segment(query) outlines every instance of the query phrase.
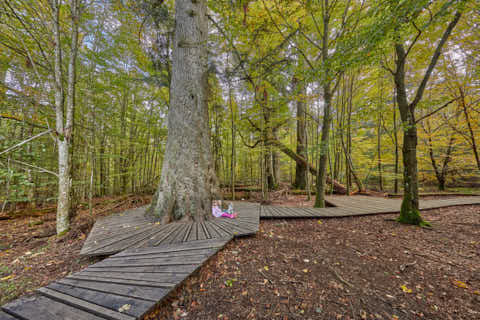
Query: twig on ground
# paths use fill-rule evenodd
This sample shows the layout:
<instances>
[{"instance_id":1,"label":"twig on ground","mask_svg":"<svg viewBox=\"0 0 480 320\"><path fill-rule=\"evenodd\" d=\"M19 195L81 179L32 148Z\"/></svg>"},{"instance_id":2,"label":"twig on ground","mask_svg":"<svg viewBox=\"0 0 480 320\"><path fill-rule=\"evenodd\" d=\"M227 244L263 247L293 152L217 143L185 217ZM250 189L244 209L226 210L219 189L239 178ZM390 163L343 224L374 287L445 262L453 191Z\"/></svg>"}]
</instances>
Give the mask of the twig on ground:
<instances>
[{"instance_id":1,"label":"twig on ground","mask_svg":"<svg viewBox=\"0 0 480 320\"><path fill-rule=\"evenodd\" d=\"M337 278L339 281L348 286L352 288L353 288L353 285L341 277L339 273L332 267L328 267Z\"/></svg>"}]
</instances>

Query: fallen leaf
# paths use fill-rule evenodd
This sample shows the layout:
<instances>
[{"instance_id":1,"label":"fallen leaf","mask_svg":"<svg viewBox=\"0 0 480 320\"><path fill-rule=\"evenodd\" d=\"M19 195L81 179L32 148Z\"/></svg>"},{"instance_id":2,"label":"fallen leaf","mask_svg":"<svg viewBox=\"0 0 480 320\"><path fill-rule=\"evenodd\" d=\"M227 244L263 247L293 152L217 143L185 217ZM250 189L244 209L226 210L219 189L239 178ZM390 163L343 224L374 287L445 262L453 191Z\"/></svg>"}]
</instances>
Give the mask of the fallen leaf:
<instances>
[{"instance_id":1,"label":"fallen leaf","mask_svg":"<svg viewBox=\"0 0 480 320\"><path fill-rule=\"evenodd\" d=\"M408 293L412 293L412 290L406 287L406 285L402 285L401 288L403 292Z\"/></svg>"},{"instance_id":2,"label":"fallen leaf","mask_svg":"<svg viewBox=\"0 0 480 320\"><path fill-rule=\"evenodd\" d=\"M307 272L310 270L306 269L301 270L305 273L309 273Z\"/></svg>"},{"instance_id":3,"label":"fallen leaf","mask_svg":"<svg viewBox=\"0 0 480 320\"><path fill-rule=\"evenodd\" d=\"M460 288L468 288L467 284L461 281L457 280L455 280L454 283L454 285Z\"/></svg>"},{"instance_id":4,"label":"fallen leaf","mask_svg":"<svg viewBox=\"0 0 480 320\"><path fill-rule=\"evenodd\" d=\"M125 312L129 310L130 310L131 306L130 304L124 304L123 306L118 309L118 310L120 313Z\"/></svg>"},{"instance_id":5,"label":"fallen leaf","mask_svg":"<svg viewBox=\"0 0 480 320\"><path fill-rule=\"evenodd\" d=\"M360 314L361 319L365 319L363 320L367 319L367 314L363 309L362 311L361 309Z\"/></svg>"},{"instance_id":6,"label":"fallen leaf","mask_svg":"<svg viewBox=\"0 0 480 320\"><path fill-rule=\"evenodd\" d=\"M2 278L0 278L0 281L5 281L10 279L14 277L13 273L12 275L7 276Z\"/></svg>"},{"instance_id":7,"label":"fallen leaf","mask_svg":"<svg viewBox=\"0 0 480 320\"><path fill-rule=\"evenodd\" d=\"M269 267L268 266L264 266L264 270L268 271L269 269Z\"/></svg>"}]
</instances>

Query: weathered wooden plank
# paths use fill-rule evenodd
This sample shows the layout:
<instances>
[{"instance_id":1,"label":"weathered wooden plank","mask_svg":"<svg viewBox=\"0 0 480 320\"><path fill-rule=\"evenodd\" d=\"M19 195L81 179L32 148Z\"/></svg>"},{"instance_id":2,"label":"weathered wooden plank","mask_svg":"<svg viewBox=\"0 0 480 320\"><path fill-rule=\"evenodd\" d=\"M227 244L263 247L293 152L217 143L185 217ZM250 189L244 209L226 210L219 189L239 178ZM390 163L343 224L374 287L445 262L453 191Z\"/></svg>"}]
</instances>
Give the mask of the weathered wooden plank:
<instances>
[{"instance_id":1,"label":"weathered wooden plank","mask_svg":"<svg viewBox=\"0 0 480 320\"><path fill-rule=\"evenodd\" d=\"M210 235L212 235L212 238L217 238L230 237L234 236L229 232L225 231L224 230L219 228L214 224L213 224L211 220L210 221L206 221L205 224L204 224Z\"/></svg>"},{"instance_id":2,"label":"weathered wooden plank","mask_svg":"<svg viewBox=\"0 0 480 320\"><path fill-rule=\"evenodd\" d=\"M101 278L110 279L126 280L139 281L147 281L158 283L175 283L183 281L190 274L186 273L173 272L167 273L131 273L123 271L119 272L109 272L86 271L75 274L76 276Z\"/></svg>"},{"instance_id":3,"label":"weathered wooden plank","mask_svg":"<svg viewBox=\"0 0 480 320\"><path fill-rule=\"evenodd\" d=\"M101 267L90 267L83 271L87 272L91 271L102 272L123 272L154 273L163 273L161 272L168 273L172 272L183 273L192 273L198 266L194 264L188 265L187 263L186 265L158 266L146 266L140 267L136 266L132 267L124 266L117 266L113 267L107 266Z\"/></svg>"},{"instance_id":4,"label":"weathered wooden plank","mask_svg":"<svg viewBox=\"0 0 480 320\"><path fill-rule=\"evenodd\" d=\"M193 254L187 258L182 256L178 256L166 258L154 258L150 259L145 256L139 257L136 259L107 259L97 263L96 266L117 266L122 265L127 266L140 265L138 266L159 265L172 265L179 264L177 265L188 264L194 264L203 262L204 258L210 256L206 254ZM213 250L212 254L215 252Z\"/></svg>"},{"instance_id":5,"label":"weathered wooden plank","mask_svg":"<svg viewBox=\"0 0 480 320\"><path fill-rule=\"evenodd\" d=\"M36 295L29 297L24 297L13 301L1 307L9 313L24 320L98 320L105 319L88 312L84 311L56 301L47 297L40 295Z\"/></svg>"},{"instance_id":6,"label":"weathered wooden plank","mask_svg":"<svg viewBox=\"0 0 480 320\"><path fill-rule=\"evenodd\" d=\"M204 224L204 222L203 222L196 224L197 226L197 240L205 240L209 238L210 238L210 236L206 230Z\"/></svg>"},{"instance_id":7,"label":"weathered wooden plank","mask_svg":"<svg viewBox=\"0 0 480 320\"><path fill-rule=\"evenodd\" d=\"M160 301L170 290L170 288L157 287L135 286L131 286L127 284L107 283L102 283L94 282L86 280L80 280L68 278L64 278L56 282L61 284L70 285L79 288L87 289L107 293L111 293L124 296L138 299L147 300L154 302Z\"/></svg>"},{"instance_id":8,"label":"weathered wooden plank","mask_svg":"<svg viewBox=\"0 0 480 320\"><path fill-rule=\"evenodd\" d=\"M177 283L161 282L152 281L132 280L125 279L109 278L104 276L100 277L90 276L84 275L80 275L74 274L76 275L67 276L67 279L71 279L80 280L90 281L99 283L103 283L122 284L133 286L142 286L162 288L170 288L174 287Z\"/></svg>"},{"instance_id":9,"label":"weathered wooden plank","mask_svg":"<svg viewBox=\"0 0 480 320\"><path fill-rule=\"evenodd\" d=\"M0 310L0 320L19 320L19 318L14 317Z\"/></svg>"},{"instance_id":10,"label":"weathered wooden plank","mask_svg":"<svg viewBox=\"0 0 480 320\"><path fill-rule=\"evenodd\" d=\"M178 257L182 257L188 260L188 257L202 255L207 255L211 254L214 249L210 248L199 249L193 248L195 249L178 251L162 252L139 255L138 254L130 256L113 256L108 260L111 261L123 260L121 261L138 260L139 258L148 259L169 258Z\"/></svg>"},{"instance_id":11,"label":"weathered wooden plank","mask_svg":"<svg viewBox=\"0 0 480 320\"><path fill-rule=\"evenodd\" d=\"M46 288L80 299L96 304L108 309L116 311L128 304L130 307L122 313L136 317L140 317L154 305L154 302L145 300L117 295L110 292L108 293L100 292L95 290L85 289L59 283L52 283Z\"/></svg>"},{"instance_id":12,"label":"weathered wooden plank","mask_svg":"<svg viewBox=\"0 0 480 320\"><path fill-rule=\"evenodd\" d=\"M110 258L117 257L139 255L151 254L156 253L164 253L180 251L185 251L197 249L217 249L222 247L232 239L232 237L229 233L228 236L223 238L215 238L211 239L180 243L163 245L159 247L131 249L118 253Z\"/></svg>"},{"instance_id":13,"label":"weathered wooden plank","mask_svg":"<svg viewBox=\"0 0 480 320\"><path fill-rule=\"evenodd\" d=\"M73 308L89 312L89 313L111 320L135 320L136 317L106 308L100 305L89 302L69 295L64 293L60 292L47 288L41 288L36 290L41 294L59 302L73 307Z\"/></svg>"}]
</instances>

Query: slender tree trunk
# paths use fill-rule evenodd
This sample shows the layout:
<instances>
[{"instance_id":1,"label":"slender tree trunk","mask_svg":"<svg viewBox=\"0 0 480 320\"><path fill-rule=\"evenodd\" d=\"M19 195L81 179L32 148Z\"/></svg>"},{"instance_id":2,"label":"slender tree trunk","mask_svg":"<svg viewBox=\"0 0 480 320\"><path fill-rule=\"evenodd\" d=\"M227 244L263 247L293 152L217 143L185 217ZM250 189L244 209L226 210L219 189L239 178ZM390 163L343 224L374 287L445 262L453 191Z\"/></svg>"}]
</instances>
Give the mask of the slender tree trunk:
<instances>
[{"instance_id":1,"label":"slender tree trunk","mask_svg":"<svg viewBox=\"0 0 480 320\"><path fill-rule=\"evenodd\" d=\"M208 32L206 0L176 0L175 5L175 33L172 68L172 76L170 108L168 116L168 136L160 183L148 212L163 224L179 220L201 221L208 219L211 215L212 190L216 182L210 147L210 137L207 98L207 44Z\"/></svg>"},{"instance_id":2,"label":"slender tree trunk","mask_svg":"<svg viewBox=\"0 0 480 320\"><path fill-rule=\"evenodd\" d=\"M305 157L306 126L305 107L305 100L306 90L305 85L302 80L294 79L294 84L297 88L297 96L296 106L297 128L297 140L296 153L300 156ZM295 170L295 178L294 187L297 189L305 189L306 185L306 178L307 170L306 166L302 163L297 162Z\"/></svg>"},{"instance_id":3,"label":"slender tree trunk","mask_svg":"<svg viewBox=\"0 0 480 320\"><path fill-rule=\"evenodd\" d=\"M381 114L380 112L378 116L377 135L377 144L378 162L379 186L379 190L383 192L383 184L382 165L382 160L381 153L382 155L381 144L381 125L382 117L381 119Z\"/></svg>"},{"instance_id":4,"label":"slender tree trunk","mask_svg":"<svg viewBox=\"0 0 480 320\"><path fill-rule=\"evenodd\" d=\"M319 165L318 166L316 186L316 195L314 207L325 207L325 197L327 173L329 138L329 133L331 122L332 95L330 67L329 66L329 52L328 52L330 36L329 35L330 9L328 0L323 0L323 12L322 14L323 18L322 51L322 63L324 71L323 82L322 86L324 103L324 111L320 147Z\"/></svg>"},{"instance_id":5,"label":"slender tree trunk","mask_svg":"<svg viewBox=\"0 0 480 320\"><path fill-rule=\"evenodd\" d=\"M54 46L54 69L55 91L56 128L57 134L58 156L58 180L57 221L56 227L57 235L61 235L67 232L70 227L70 217L72 188L71 165L71 155L70 150L73 131L73 120L75 101L76 67L78 44L79 0L70 0L72 25L71 46L68 69L67 80L67 93L66 110L64 110L65 104L62 65L61 33L60 26L60 2L56 0L51 3L52 12L54 18L53 22L55 43Z\"/></svg>"},{"instance_id":6,"label":"slender tree trunk","mask_svg":"<svg viewBox=\"0 0 480 320\"><path fill-rule=\"evenodd\" d=\"M402 149L404 173L403 177L404 193L399 221L404 223L420 225L423 221L420 215L419 209L418 186L418 173L416 151L417 153L417 131L414 111L414 107L408 103L405 82L405 67L406 53L403 45L397 43L395 46L396 56L396 71L394 75L396 88L396 98L401 117L403 129L403 145Z\"/></svg>"},{"instance_id":7,"label":"slender tree trunk","mask_svg":"<svg viewBox=\"0 0 480 320\"><path fill-rule=\"evenodd\" d=\"M235 131L235 117L233 100L232 93L231 83L229 80L228 84L229 96L229 103L231 115L231 165L230 172L231 180L230 182L231 186L232 200L235 200L235 171L236 165L235 142L235 138L236 140Z\"/></svg>"},{"instance_id":8,"label":"slender tree trunk","mask_svg":"<svg viewBox=\"0 0 480 320\"><path fill-rule=\"evenodd\" d=\"M331 105L332 95L330 91L330 84L326 84L323 88L324 101L325 103L324 108L324 112L321 135L320 148L319 166L317 172L316 195L314 207L321 208L325 207L325 194L326 190L327 170L328 155L329 137L329 133L331 122Z\"/></svg>"},{"instance_id":9,"label":"slender tree trunk","mask_svg":"<svg viewBox=\"0 0 480 320\"><path fill-rule=\"evenodd\" d=\"M394 175L394 193L397 194L398 192L398 182L399 160L399 154L398 133L397 123L396 112L396 98L394 97L393 102L393 124L394 136L393 134L394 140L395 154ZM396 95L396 91L394 88L394 95L395 97Z\"/></svg>"},{"instance_id":10,"label":"slender tree trunk","mask_svg":"<svg viewBox=\"0 0 480 320\"><path fill-rule=\"evenodd\" d=\"M473 130L470 117L468 113L467 107L465 101L465 96L464 92L462 88L459 89L461 98L462 110L464 114L469 132L470 139L471 141L470 142L472 149L476 162L478 170L480 170L480 158L477 147L477 144L474 131Z\"/></svg>"}]
</instances>

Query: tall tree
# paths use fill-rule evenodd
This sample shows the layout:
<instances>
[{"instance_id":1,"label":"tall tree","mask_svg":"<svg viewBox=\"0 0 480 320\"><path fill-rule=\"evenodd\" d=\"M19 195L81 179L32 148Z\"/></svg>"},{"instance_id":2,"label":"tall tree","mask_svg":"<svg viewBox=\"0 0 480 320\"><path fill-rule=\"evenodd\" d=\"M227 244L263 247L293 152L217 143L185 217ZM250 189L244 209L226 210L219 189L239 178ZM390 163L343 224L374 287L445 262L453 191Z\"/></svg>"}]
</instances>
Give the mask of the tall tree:
<instances>
[{"instance_id":1,"label":"tall tree","mask_svg":"<svg viewBox=\"0 0 480 320\"><path fill-rule=\"evenodd\" d=\"M58 180L57 222L56 226L57 234L60 235L68 231L70 227L70 214L72 197L71 152L73 137L73 120L75 104L76 74L76 70L78 47L78 33L79 25L81 0L70 0L70 7L71 27L69 60L66 79L67 86L66 91L64 85L64 73L62 69L63 49L62 51L61 11L62 6L61 1L53 0L50 3L53 19L54 51L55 108L56 118L56 140L58 147Z\"/></svg>"},{"instance_id":2,"label":"tall tree","mask_svg":"<svg viewBox=\"0 0 480 320\"><path fill-rule=\"evenodd\" d=\"M407 24L411 24L417 29L417 34L414 39L408 42L402 36L398 29L395 32L394 50L396 55L395 62L395 69L391 71L393 75L395 84L397 104L401 118L403 129L403 143L402 150L404 170L403 179L404 195L402 203L400 215L398 221L406 224L423 225L427 224L422 218L419 211L417 145L418 140L417 133L417 121L415 117L416 108L421 101L428 82L432 74L442 52L442 49L456 25L460 19L461 15L460 11L456 12L444 31L432 55L428 66L423 76L421 83L416 89L413 100L409 102L407 87L407 77L406 68L407 60L412 48L422 34L423 30L417 27L415 23L415 18L419 16L422 12L426 11L430 2L423 7L418 8L416 4L407 3L399 4L399 9L405 12L401 19L407 20ZM406 9L402 6L412 6ZM413 18L409 16L413 14Z\"/></svg>"},{"instance_id":3,"label":"tall tree","mask_svg":"<svg viewBox=\"0 0 480 320\"><path fill-rule=\"evenodd\" d=\"M207 93L207 41L208 33L206 0L176 0L175 5L175 28L170 95L170 106L168 116L168 136L162 170L161 179L148 213L162 223L168 223L172 221L185 220L199 221L207 219L211 214L211 193L215 179L210 148L210 134L208 122Z\"/></svg>"}]
</instances>

